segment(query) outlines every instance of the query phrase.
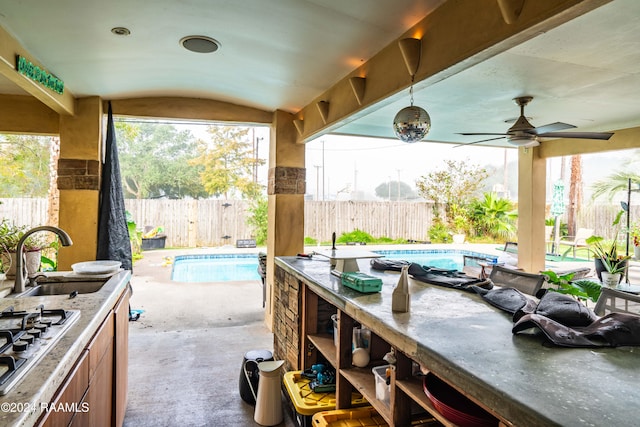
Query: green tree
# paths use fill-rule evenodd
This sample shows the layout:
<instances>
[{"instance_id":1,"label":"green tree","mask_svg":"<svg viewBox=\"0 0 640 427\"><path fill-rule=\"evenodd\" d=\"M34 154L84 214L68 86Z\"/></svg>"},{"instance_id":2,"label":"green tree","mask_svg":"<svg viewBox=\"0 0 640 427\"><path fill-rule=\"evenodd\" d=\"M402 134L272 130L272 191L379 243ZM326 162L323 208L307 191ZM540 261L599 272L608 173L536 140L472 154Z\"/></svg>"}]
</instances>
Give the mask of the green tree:
<instances>
[{"instance_id":1,"label":"green tree","mask_svg":"<svg viewBox=\"0 0 640 427\"><path fill-rule=\"evenodd\" d=\"M195 198L207 197L207 193L200 180L201 167L190 163L197 153L197 142L190 131L179 131L174 126L167 124L141 123L136 124L116 122L116 132L122 178L125 196L139 199L156 197L183 198L187 196Z\"/></svg>"},{"instance_id":2,"label":"green tree","mask_svg":"<svg viewBox=\"0 0 640 427\"><path fill-rule=\"evenodd\" d=\"M400 181L390 181L379 184L375 189L375 195L380 198L388 200L404 200L409 199L415 197L415 194L410 185L404 182Z\"/></svg>"},{"instance_id":3,"label":"green tree","mask_svg":"<svg viewBox=\"0 0 640 427\"><path fill-rule=\"evenodd\" d=\"M239 194L247 198L256 198L263 192L260 185L253 181L253 175L254 165L264 164L264 160L256 158L253 149L252 142L249 136L250 128L231 126L209 126L207 130L210 136L210 142L200 141L199 156L191 163L202 167L200 174L201 179L205 188L210 194L227 199L232 195Z\"/></svg>"},{"instance_id":4,"label":"green tree","mask_svg":"<svg viewBox=\"0 0 640 427\"><path fill-rule=\"evenodd\" d=\"M0 135L0 173L0 197L46 197L50 183L51 157L51 138L32 135Z\"/></svg>"},{"instance_id":5,"label":"green tree","mask_svg":"<svg viewBox=\"0 0 640 427\"><path fill-rule=\"evenodd\" d=\"M415 182L419 193L424 199L434 201L435 212L439 212L440 207L444 207L445 222L452 227L454 220L465 212L464 208L474 197L478 195L488 174L486 169L472 163L467 159L463 161L445 160L442 168L420 178Z\"/></svg>"}]
</instances>

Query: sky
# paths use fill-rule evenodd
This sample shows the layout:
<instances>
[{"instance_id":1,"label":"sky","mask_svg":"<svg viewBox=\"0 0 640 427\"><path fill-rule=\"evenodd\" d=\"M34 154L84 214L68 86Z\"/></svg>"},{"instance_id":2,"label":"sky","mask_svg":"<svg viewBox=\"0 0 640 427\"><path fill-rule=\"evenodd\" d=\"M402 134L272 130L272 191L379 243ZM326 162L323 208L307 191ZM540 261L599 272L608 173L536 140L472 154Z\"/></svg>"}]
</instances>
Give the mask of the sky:
<instances>
[{"instance_id":1,"label":"sky","mask_svg":"<svg viewBox=\"0 0 640 427\"><path fill-rule=\"evenodd\" d=\"M505 163L517 163L518 151L513 149L473 146L461 146L454 149L454 145L423 142L408 144L395 139L366 138L340 135L326 135L306 144L307 198L314 200L332 200L337 199L348 200L353 191L365 192L365 199L376 200L374 189L380 184L398 180L406 183L415 189L415 180L441 167L445 159L465 160L481 167L492 166L502 170ZM618 170L621 163L619 159L630 156L617 152L583 155L583 177L585 198L590 197L590 185L597 180L602 179ZM255 127L254 138L258 140L258 156L265 160L265 165L259 168L258 181L266 187L268 175L269 127ZM547 161L547 193L550 200L554 181L560 180L561 158L552 158ZM206 125L185 125L197 137L206 138ZM569 172L569 160L565 157L567 175ZM507 176L509 181L516 180L517 176ZM565 182L566 192L568 198L568 182Z\"/></svg>"},{"instance_id":2,"label":"sky","mask_svg":"<svg viewBox=\"0 0 640 427\"><path fill-rule=\"evenodd\" d=\"M337 135L328 135L307 144L306 157L307 179L307 192L315 197L317 186L322 200L322 173L324 168L325 199L334 197L337 192L348 188L352 191L362 191L373 196L375 187L389 181L402 181L414 187L416 180L441 166L446 159L464 159L479 166L492 165L500 168L504 164L506 151L507 161L517 161L517 151L500 148L476 147L463 147L453 148L454 145L423 142L410 144L391 139L366 138Z\"/></svg>"}]
</instances>

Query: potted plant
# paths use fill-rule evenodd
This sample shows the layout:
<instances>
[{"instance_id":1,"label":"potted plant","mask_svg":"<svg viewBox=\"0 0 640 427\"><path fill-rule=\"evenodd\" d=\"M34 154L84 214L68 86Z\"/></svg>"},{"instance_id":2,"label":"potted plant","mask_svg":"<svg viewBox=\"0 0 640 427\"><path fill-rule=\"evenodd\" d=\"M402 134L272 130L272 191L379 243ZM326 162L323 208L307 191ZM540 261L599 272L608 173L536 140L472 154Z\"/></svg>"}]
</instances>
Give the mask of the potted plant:
<instances>
[{"instance_id":1,"label":"potted plant","mask_svg":"<svg viewBox=\"0 0 640 427\"><path fill-rule=\"evenodd\" d=\"M450 211L450 226L453 243L457 244L461 244L465 242L467 232L469 228L469 221L467 212L464 206L456 204L452 204Z\"/></svg>"},{"instance_id":2,"label":"potted plant","mask_svg":"<svg viewBox=\"0 0 640 427\"><path fill-rule=\"evenodd\" d=\"M620 220L625 211L621 210L616 216L612 224L616 229L612 242L608 246L602 236L593 235L587 238L586 242L593 253L595 258L595 262L596 272L601 282L609 286L616 286L622 280L622 276L627 267L627 262L630 257L618 253L617 244L617 238L620 230L619 227Z\"/></svg>"},{"instance_id":3,"label":"potted plant","mask_svg":"<svg viewBox=\"0 0 640 427\"><path fill-rule=\"evenodd\" d=\"M550 270L542 271L541 274L546 275L545 280L554 287L549 288L550 291L571 295L580 300L584 301L589 300L595 303L598 299L601 292L601 284L593 280L584 278L573 280L575 273L558 274Z\"/></svg>"},{"instance_id":4,"label":"potted plant","mask_svg":"<svg viewBox=\"0 0 640 427\"><path fill-rule=\"evenodd\" d=\"M452 237L453 243L457 244L461 244L465 242L466 236L467 221L466 217L461 215L457 215L453 221L453 230Z\"/></svg>"},{"instance_id":5,"label":"potted plant","mask_svg":"<svg viewBox=\"0 0 640 427\"><path fill-rule=\"evenodd\" d=\"M8 219L4 218L0 224L0 261L2 265L2 270L8 278L15 277L16 253L17 247L19 242L30 227L24 226L17 226ZM50 245L41 234L35 233L27 237L24 243L23 248L26 255L26 260L25 264L27 268L28 274L32 275L39 270L41 261L41 250L50 246Z\"/></svg>"}]
</instances>

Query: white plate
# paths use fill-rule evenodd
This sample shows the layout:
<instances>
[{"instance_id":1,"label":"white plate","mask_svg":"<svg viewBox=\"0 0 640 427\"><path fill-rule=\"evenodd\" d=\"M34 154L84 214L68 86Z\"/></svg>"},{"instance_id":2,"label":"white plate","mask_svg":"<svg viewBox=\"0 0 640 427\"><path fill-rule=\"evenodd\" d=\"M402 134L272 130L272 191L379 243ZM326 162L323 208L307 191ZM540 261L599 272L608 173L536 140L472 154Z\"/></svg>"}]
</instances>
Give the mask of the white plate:
<instances>
[{"instance_id":1,"label":"white plate","mask_svg":"<svg viewBox=\"0 0 640 427\"><path fill-rule=\"evenodd\" d=\"M120 267L122 263L118 261L104 260L99 260L97 261L92 261L76 263L71 266L74 272L78 274L104 274L111 273L117 271Z\"/></svg>"}]
</instances>

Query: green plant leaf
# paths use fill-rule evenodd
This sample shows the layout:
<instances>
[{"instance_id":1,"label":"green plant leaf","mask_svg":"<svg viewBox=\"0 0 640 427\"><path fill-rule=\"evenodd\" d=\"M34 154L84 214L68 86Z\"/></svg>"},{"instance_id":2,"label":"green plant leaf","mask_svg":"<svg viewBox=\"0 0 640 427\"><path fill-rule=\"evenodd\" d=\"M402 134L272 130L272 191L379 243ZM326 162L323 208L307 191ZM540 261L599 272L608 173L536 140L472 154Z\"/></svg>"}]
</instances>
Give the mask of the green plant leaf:
<instances>
[{"instance_id":1,"label":"green plant leaf","mask_svg":"<svg viewBox=\"0 0 640 427\"><path fill-rule=\"evenodd\" d=\"M593 280L585 279L579 279L570 283L571 285L579 289L586 294L589 299L594 302L597 302L601 292L602 285L598 282Z\"/></svg>"}]
</instances>

